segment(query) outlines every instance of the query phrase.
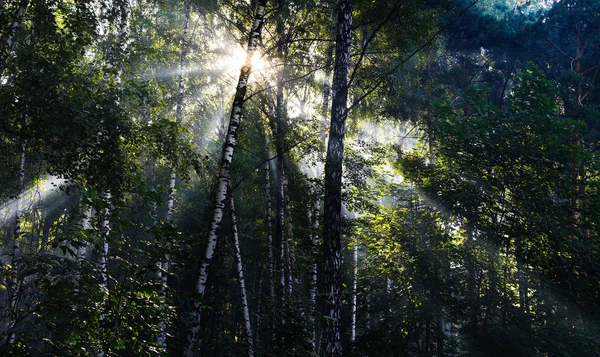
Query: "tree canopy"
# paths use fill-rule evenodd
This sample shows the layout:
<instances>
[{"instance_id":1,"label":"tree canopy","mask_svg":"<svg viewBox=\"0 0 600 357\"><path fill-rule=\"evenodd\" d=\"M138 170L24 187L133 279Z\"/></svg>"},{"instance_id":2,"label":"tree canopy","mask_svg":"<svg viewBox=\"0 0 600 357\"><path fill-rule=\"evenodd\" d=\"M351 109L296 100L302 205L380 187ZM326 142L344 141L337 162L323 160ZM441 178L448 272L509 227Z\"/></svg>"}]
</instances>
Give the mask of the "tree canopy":
<instances>
[{"instance_id":1,"label":"tree canopy","mask_svg":"<svg viewBox=\"0 0 600 357\"><path fill-rule=\"evenodd\" d=\"M0 352L1 356L439 356L600 356L600 59L600 3L595 0L249 0L0 0Z\"/></svg>"}]
</instances>

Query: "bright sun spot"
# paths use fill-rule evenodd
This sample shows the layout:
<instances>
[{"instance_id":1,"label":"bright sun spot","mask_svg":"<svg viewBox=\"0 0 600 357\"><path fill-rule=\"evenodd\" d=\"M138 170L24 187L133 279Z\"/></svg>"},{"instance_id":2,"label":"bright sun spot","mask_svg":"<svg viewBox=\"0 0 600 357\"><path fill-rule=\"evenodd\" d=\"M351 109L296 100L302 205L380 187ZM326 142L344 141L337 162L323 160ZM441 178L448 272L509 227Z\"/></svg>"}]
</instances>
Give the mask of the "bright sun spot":
<instances>
[{"instance_id":1,"label":"bright sun spot","mask_svg":"<svg viewBox=\"0 0 600 357\"><path fill-rule=\"evenodd\" d=\"M222 65L229 71L233 73L239 71L246 59L246 50L238 46L236 46L231 49L230 55L222 59ZM257 50L253 55L251 65L252 63L252 72L261 72L263 75L267 67L267 62L264 56Z\"/></svg>"}]
</instances>

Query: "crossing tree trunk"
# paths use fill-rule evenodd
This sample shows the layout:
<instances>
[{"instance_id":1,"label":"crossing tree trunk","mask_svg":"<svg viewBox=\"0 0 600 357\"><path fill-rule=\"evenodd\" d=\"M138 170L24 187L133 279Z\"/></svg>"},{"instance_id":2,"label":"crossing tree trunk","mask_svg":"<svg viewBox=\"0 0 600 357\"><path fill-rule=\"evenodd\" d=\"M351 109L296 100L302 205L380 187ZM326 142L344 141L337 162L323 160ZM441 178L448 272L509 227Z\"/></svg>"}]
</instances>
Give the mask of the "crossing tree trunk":
<instances>
[{"instance_id":1,"label":"crossing tree trunk","mask_svg":"<svg viewBox=\"0 0 600 357\"><path fill-rule=\"evenodd\" d=\"M249 309L244 277L242 259L239 244L239 238L237 224L237 219L235 211L233 194L230 194L229 203L230 215L232 224L233 232L232 236L235 259L237 271L237 275L240 291L242 310L244 322L244 330L246 341L248 345L248 357L254 357L254 352L252 330Z\"/></svg>"},{"instance_id":2,"label":"crossing tree trunk","mask_svg":"<svg viewBox=\"0 0 600 357\"><path fill-rule=\"evenodd\" d=\"M196 289L200 296L204 296L209 267L214 253L221 226L231 175L231 167L234 154L237 143L238 131L242 117L242 111L246 93L249 76L252 68L252 59L258 45L263 25L267 0L258 0L254 20L249 35L246 58L241 70L233 101L227 133L223 149L221 165L215 199L215 206L208 236L208 242L200 269ZM193 312L192 323L188 338L188 345L185 352L185 356L194 356L199 336L200 324L200 306L198 303Z\"/></svg>"}]
</instances>

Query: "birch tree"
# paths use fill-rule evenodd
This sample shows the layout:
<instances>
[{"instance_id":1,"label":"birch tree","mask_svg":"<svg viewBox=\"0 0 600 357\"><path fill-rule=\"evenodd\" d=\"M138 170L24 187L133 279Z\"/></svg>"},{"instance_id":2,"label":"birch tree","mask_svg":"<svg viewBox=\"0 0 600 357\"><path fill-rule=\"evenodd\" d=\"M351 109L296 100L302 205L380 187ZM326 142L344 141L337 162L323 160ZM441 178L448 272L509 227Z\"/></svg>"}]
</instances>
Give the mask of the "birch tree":
<instances>
[{"instance_id":1,"label":"birch tree","mask_svg":"<svg viewBox=\"0 0 600 357\"><path fill-rule=\"evenodd\" d=\"M325 284L325 316L324 337L322 343L321 355L329 357L342 356L341 333L342 284L341 247L341 215L342 164L344 148L345 123L348 113L347 103L348 97L348 77L350 62L350 53L352 30L352 0L340 0L337 15L337 27L333 83L332 90L331 117L324 178L325 187L323 221L323 241L325 262L324 266Z\"/></svg>"},{"instance_id":2,"label":"birch tree","mask_svg":"<svg viewBox=\"0 0 600 357\"><path fill-rule=\"evenodd\" d=\"M196 289L200 296L204 296L210 263L214 253L223 217L223 210L226 204L227 193L231 178L231 167L237 143L238 131L243 113L243 106L247 90L249 76L252 69L252 59L257 49L263 25L267 0L258 0L253 23L249 35L245 62L241 69L232 106L228 128L222 156L215 201L215 207L209 231L207 247L200 268ZM194 356L200 328L200 307L198 303L193 312L192 324L188 338L188 344L186 350L186 356Z\"/></svg>"},{"instance_id":3,"label":"birch tree","mask_svg":"<svg viewBox=\"0 0 600 357\"><path fill-rule=\"evenodd\" d=\"M244 324L244 328L248 351L248 357L254 357L254 346L252 329L247 295L245 279L244 278L244 272L242 260L239 243L239 239L237 223L237 218L235 208L233 195L230 192L229 202L229 206L232 228L232 236L238 283L239 283L241 302Z\"/></svg>"}]
</instances>

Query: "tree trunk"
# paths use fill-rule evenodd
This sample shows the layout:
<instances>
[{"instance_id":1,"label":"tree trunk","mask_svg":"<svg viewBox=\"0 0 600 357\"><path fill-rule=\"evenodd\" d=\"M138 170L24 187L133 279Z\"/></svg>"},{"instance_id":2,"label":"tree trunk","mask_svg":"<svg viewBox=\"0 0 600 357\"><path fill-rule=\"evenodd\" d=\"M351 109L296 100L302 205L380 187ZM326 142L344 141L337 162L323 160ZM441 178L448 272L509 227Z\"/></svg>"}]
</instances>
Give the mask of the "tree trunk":
<instances>
[{"instance_id":1,"label":"tree trunk","mask_svg":"<svg viewBox=\"0 0 600 357\"><path fill-rule=\"evenodd\" d=\"M247 90L248 79L251 71L253 56L259 42L262 28L267 0L259 0L257 6L253 24L250 31L245 62L241 69L232 106L226 139L223 150L215 201L215 207L208 237L208 242L203 260L201 264L196 289L200 296L204 296L205 289L208 276L208 269L214 253L223 217L223 212L226 202L231 173L231 166L237 142L238 131L242 117L242 110ZM200 328L200 307L198 304L193 311L193 319L185 355L194 357Z\"/></svg>"},{"instance_id":2,"label":"tree trunk","mask_svg":"<svg viewBox=\"0 0 600 357\"><path fill-rule=\"evenodd\" d=\"M272 208L271 195L270 172L270 166L269 162L265 162L265 202L266 206L265 227L267 236L268 258L267 266L270 304L274 304L275 300L274 269L274 262L272 224Z\"/></svg>"},{"instance_id":3,"label":"tree trunk","mask_svg":"<svg viewBox=\"0 0 600 357\"><path fill-rule=\"evenodd\" d=\"M283 166L281 171L283 176L282 182L284 197L284 210L285 238L286 262L285 260L287 275L287 292L290 297L293 292L293 269L295 262L295 247L293 237L293 226L291 205L288 190L288 182L286 172ZM281 164L284 165L283 159Z\"/></svg>"},{"instance_id":4,"label":"tree trunk","mask_svg":"<svg viewBox=\"0 0 600 357\"><path fill-rule=\"evenodd\" d=\"M342 281L341 260L341 212L342 168L345 128L345 122L347 117L348 77L350 62L350 54L352 23L352 0L340 0L338 11L338 22L336 40L336 47L330 132L328 144L325 168L325 188L323 226L324 254L325 260L324 269L326 290L324 347L321 352L323 356L332 357L342 356L341 335Z\"/></svg>"},{"instance_id":5,"label":"tree trunk","mask_svg":"<svg viewBox=\"0 0 600 357\"><path fill-rule=\"evenodd\" d=\"M184 23L178 74L178 92L176 102L176 122L181 124L183 113L183 101L185 86L185 78L184 73L187 50L187 46L189 27L189 23L191 8L191 0L185 0L184 5ZM168 223L172 223L173 219L173 213L175 196L176 178L176 169L172 167L169 184L168 194L166 219ZM164 302L166 298L166 291L168 282L169 262L170 258L167 253L159 263L159 277L161 281L161 297ZM165 352L167 348L166 337L166 325L164 321L159 322L159 334L156 341Z\"/></svg>"},{"instance_id":6,"label":"tree trunk","mask_svg":"<svg viewBox=\"0 0 600 357\"><path fill-rule=\"evenodd\" d=\"M13 247L13 256L17 250L18 252L18 245L21 232L22 206L22 201L25 189L24 186L25 171L26 151L26 145L23 143L21 147L21 154L19 164L18 178L19 182L19 187L18 185L19 193L17 199L16 198L15 216L14 220L15 224L14 228Z\"/></svg>"},{"instance_id":7,"label":"tree trunk","mask_svg":"<svg viewBox=\"0 0 600 357\"><path fill-rule=\"evenodd\" d=\"M102 277L102 282L100 286L102 290L107 291L108 287L108 263L109 245L108 241L110 234L110 217L111 211L110 207L111 197L111 193L108 189L103 195L105 202L106 206L104 209L104 215L101 227L102 239L102 250L100 254L99 261ZM105 316L101 316L102 319Z\"/></svg>"},{"instance_id":8,"label":"tree trunk","mask_svg":"<svg viewBox=\"0 0 600 357\"><path fill-rule=\"evenodd\" d=\"M10 254L10 264L13 270L12 275L14 276L10 280L10 285L7 290L9 299L9 305L10 311L8 325L10 333L9 331L8 343L12 345L15 341L16 335L13 330L15 326L17 318L18 301L20 292L18 260L20 254L19 249L21 231L22 209L22 201L25 189L24 187L26 155L26 146L23 142L21 149L22 149L19 164L18 178L19 182L19 193L17 197L16 202L14 222L15 222L13 239Z\"/></svg>"},{"instance_id":9,"label":"tree trunk","mask_svg":"<svg viewBox=\"0 0 600 357\"><path fill-rule=\"evenodd\" d=\"M111 206L112 198L110 189L108 189L102 194L105 201L104 218L101 225L102 245L102 250L100 253L99 261L102 278L100 287L105 295L104 300L104 304L105 310L108 306L109 296L108 284L109 280L108 266L110 227ZM119 27L117 35L116 62L118 69L115 80L118 89L122 91L122 73L124 53L126 45L128 21L128 1L121 1L119 4L119 12L120 18ZM105 357L104 347L101 347L96 354L99 357ZM121 103L120 94L116 100L116 106L120 107ZM105 321L105 316L102 312L99 317L100 322Z\"/></svg>"},{"instance_id":10,"label":"tree trunk","mask_svg":"<svg viewBox=\"0 0 600 357\"><path fill-rule=\"evenodd\" d=\"M468 275L467 290L468 288L469 314L469 330L473 339L476 339L478 334L479 297L479 294L477 280L476 264L475 260L475 254L471 254L467 258L468 260L466 264ZM467 247L468 251L474 253L473 240L473 230L469 222L465 222L466 237L468 246Z\"/></svg>"},{"instance_id":11,"label":"tree trunk","mask_svg":"<svg viewBox=\"0 0 600 357\"><path fill-rule=\"evenodd\" d=\"M83 204L82 216L80 224L83 231L88 231L91 227L90 222L92 214L92 207L86 204ZM80 245L77 250L77 258L80 262L85 260L87 256L88 241L83 241L85 242L80 242Z\"/></svg>"},{"instance_id":12,"label":"tree trunk","mask_svg":"<svg viewBox=\"0 0 600 357\"><path fill-rule=\"evenodd\" d=\"M358 271L358 246L359 245L355 244L353 250L353 262L354 266L353 275L353 280L352 303L352 322L351 337L351 341L354 342L356 337L357 308L357 303Z\"/></svg>"},{"instance_id":13,"label":"tree trunk","mask_svg":"<svg viewBox=\"0 0 600 357\"><path fill-rule=\"evenodd\" d=\"M529 309L528 308L528 292L527 275L524 267L523 258L524 260L523 244L520 238L516 238L515 241L516 248L515 257L517 265L517 279L518 283L519 303L519 308L522 313L527 314Z\"/></svg>"},{"instance_id":14,"label":"tree trunk","mask_svg":"<svg viewBox=\"0 0 600 357\"><path fill-rule=\"evenodd\" d=\"M318 257L318 237L319 223L318 219L319 215L319 205L317 201L315 201L312 208L312 213L309 207L309 219L312 226L311 237L311 253L313 261L310 280L310 311L309 315L310 327L310 339L309 341L315 351L316 351L316 323L315 319L316 307L317 285L318 267L317 263Z\"/></svg>"},{"instance_id":15,"label":"tree trunk","mask_svg":"<svg viewBox=\"0 0 600 357\"><path fill-rule=\"evenodd\" d=\"M240 289L241 302L244 321L244 327L245 335L248 346L248 357L254 357L254 352L252 332L249 309L245 284L241 254L239 244L239 239L237 225L237 219L235 211L233 194L230 194L229 202L230 206L230 214L233 232L232 237L233 241L233 245Z\"/></svg>"},{"instance_id":16,"label":"tree trunk","mask_svg":"<svg viewBox=\"0 0 600 357\"><path fill-rule=\"evenodd\" d=\"M21 0L19 7L10 25L6 39L2 38L2 43L0 43L0 74L4 67L7 58L11 48L14 42L14 39L22 23L23 17L29 5L29 0Z\"/></svg>"}]
</instances>

